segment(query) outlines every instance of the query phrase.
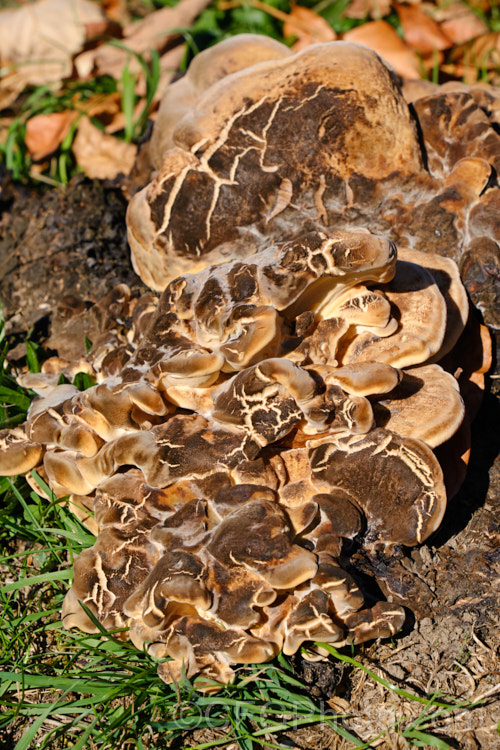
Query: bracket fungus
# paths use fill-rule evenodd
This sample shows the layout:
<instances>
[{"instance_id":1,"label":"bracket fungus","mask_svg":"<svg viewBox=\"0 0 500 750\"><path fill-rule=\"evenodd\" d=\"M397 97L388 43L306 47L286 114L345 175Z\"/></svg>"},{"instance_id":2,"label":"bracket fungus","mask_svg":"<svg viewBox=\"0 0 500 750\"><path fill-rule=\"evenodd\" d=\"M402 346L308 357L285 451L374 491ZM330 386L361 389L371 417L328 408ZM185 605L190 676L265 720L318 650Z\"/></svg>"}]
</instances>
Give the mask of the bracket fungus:
<instances>
[{"instance_id":1,"label":"bracket fungus","mask_svg":"<svg viewBox=\"0 0 500 750\"><path fill-rule=\"evenodd\" d=\"M387 602L367 604L348 560L355 545L389 554L395 545L420 545L438 528L446 507L445 476L433 449L454 439L466 412L459 388L472 374L461 366L469 303L455 263L456 243L469 241L468 215L486 197L493 164L493 134L472 150L437 147L432 95L415 107L423 113L422 139L392 72L367 48L342 42L312 46L297 54L269 40L246 36L199 55L184 78L168 89L153 138L157 171L149 185L131 200L127 218L134 267L148 285L162 294L133 300L123 286L100 306L116 305L117 325L104 323L85 364L97 383L84 392L56 384L58 370L72 372L77 365L63 358L23 381L39 391L24 425L0 436L0 474L24 473L36 467L57 495L95 514L87 523L97 533L96 543L75 561L75 578L62 608L64 626L96 632L80 601L108 628L128 626L132 643L163 660L158 671L165 681L197 674L224 683L231 679L235 665L272 659L281 648L287 655L316 639L336 645L396 634L405 619L403 607Z\"/></svg>"}]
</instances>

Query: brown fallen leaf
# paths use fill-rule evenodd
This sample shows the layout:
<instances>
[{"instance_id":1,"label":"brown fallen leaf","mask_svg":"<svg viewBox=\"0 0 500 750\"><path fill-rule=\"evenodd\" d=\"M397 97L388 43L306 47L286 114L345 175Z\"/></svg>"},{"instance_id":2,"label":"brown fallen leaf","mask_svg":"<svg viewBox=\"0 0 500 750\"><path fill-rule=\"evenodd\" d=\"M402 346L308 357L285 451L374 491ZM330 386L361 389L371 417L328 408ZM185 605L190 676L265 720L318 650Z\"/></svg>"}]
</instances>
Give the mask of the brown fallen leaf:
<instances>
[{"instance_id":1,"label":"brown fallen leaf","mask_svg":"<svg viewBox=\"0 0 500 750\"><path fill-rule=\"evenodd\" d=\"M161 52L176 38L182 41L176 29L191 25L203 9L209 4L210 0L181 0L176 6L163 8L150 14L141 21L130 24L124 28L124 37L121 41L133 52L144 55L147 60L150 49L154 49ZM141 67L134 55L122 49L108 45L102 45L93 51L93 65L99 75L109 75L119 80L126 63L129 59L129 68L132 73L137 73L141 72Z\"/></svg>"},{"instance_id":2,"label":"brown fallen leaf","mask_svg":"<svg viewBox=\"0 0 500 750\"><path fill-rule=\"evenodd\" d=\"M0 81L0 111L6 110L16 99L24 89L26 85L24 77L16 71L13 70L3 75Z\"/></svg>"},{"instance_id":3,"label":"brown fallen leaf","mask_svg":"<svg viewBox=\"0 0 500 750\"><path fill-rule=\"evenodd\" d=\"M126 0L101 0L101 4L107 17L112 20L124 25L130 22L130 15L128 11Z\"/></svg>"},{"instance_id":4,"label":"brown fallen leaf","mask_svg":"<svg viewBox=\"0 0 500 750\"><path fill-rule=\"evenodd\" d=\"M77 112L70 110L45 114L39 114L27 120L26 125L26 130L25 143L29 153L35 161L40 161L54 152L59 147L69 131L72 124L77 116Z\"/></svg>"},{"instance_id":5,"label":"brown fallen leaf","mask_svg":"<svg viewBox=\"0 0 500 750\"><path fill-rule=\"evenodd\" d=\"M127 175L131 169L135 159L137 147L133 144L127 143L104 133L100 130L86 117L82 117L73 144L72 149L76 160L87 176L93 179L113 179L120 173Z\"/></svg>"},{"instance_id":6,"label":"brown fallen leaf","mask_svg":"<svg viewBox=\"0 0 500 750\"><path fill-rule=\"evenodd\" d=\"M353 0L343 14L345 17L357 19L364 19L368 17L378 20L389 14L391 9L391 0Z\"/></svg>"},{"instance_id":7,"label":"brown fallen leaf","mask_svg":"<svg viewBox=\"0 0 500 750\"><path fill-rule=\"evenodd\" d=\"M461 63L465 68L469 68L475 71L476 79L482 69L495 69L500 67L500 32L491 32L482 35L467 44L454 48L449 55L450 62L457 63Z\"/></svg>"},{"instance_id":8,"label":"brown fallen leaf","mask_svg":"<svg viewBox=\"0 0 500 750\"><path fill-rule=\"evenodd\" d=\"M72 56L83 47L87 34L87 26L94 24L102 24L104 16L100 8L88 0L39 0L16 8L10 8L0 11L0 64L2 68L16 72L18 81L22 81L24 85L37 85L60 81L72 73ZM0 86L4 85L2 78Z\"/></svg>"},{"instance_id":9,"label":"brown fallen leaf","mask_svg":"<svg viewBox=\"0 0 500 750\"><path fill-rule=\"evenodd\" d=\"M440 28L451 41L455 45L465 43L478 36L488 32L488 27L486 23L464 3L459 0L448 5L441 7L437 7L433 15L435 20L440 23Z\"/></svg>"},{"instance_id":10,"label":"brown fallen leaf","mask_svg":"<svg viewBox=\"0 0 500 750\"><path fill-rule=\"evenodd\" d=\"M408 48L392 26L384 20L380 20L368 23L353 29L343 35L344 40L363 44L376 52L393 67L396 72L402 76L411 79L421 78L419 61L414 51Z\"/></svg>"},{"instance_id":11,"label":"brown fallen leaf","mask_svg":"<svg viewBox=\"0 0 500 750\"><path fill-rule=\"evenodd\" d=\"M119 92L107 94L95 94L83 103L80 110L89 117L97 117L105 126L121 109L121 96Z\"/></svg>"},{"instance_id":12,"label":"brown fallen leaf","mask_svg":"<svg viewBox=\"0 0 500 750\"><path fill-rule=\"evenodd\" d=\"M420 8L416 6L409 6L396 3L394 5L402 26L406 43L413 49L424 55L430 54L435 50L443 50L452 46L451 42L443 32L435 21Z\"/></svg>"},{"instance_id":13,"label":"brown fallen leaf","mask_svg":"<svg viewBox=\"0 0 500 750\"><path fill-rule=\"evenodd\" d=\"M292 45L292 49L295 53L313 43L328 42L333 41L337 39L337 35L327 21L312 10L303 6L295 5L289 15L289 20L284 23L283 30L284 37L297 36L297 41Z\"/></svg>"}]
</instances>

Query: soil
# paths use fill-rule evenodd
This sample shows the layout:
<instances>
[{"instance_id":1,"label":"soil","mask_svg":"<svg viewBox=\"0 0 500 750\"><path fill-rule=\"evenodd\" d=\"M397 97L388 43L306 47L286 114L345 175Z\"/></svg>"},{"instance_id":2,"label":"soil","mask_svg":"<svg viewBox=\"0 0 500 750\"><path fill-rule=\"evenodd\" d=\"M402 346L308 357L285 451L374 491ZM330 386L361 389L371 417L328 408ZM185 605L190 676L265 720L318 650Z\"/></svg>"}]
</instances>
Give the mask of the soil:
<instances>
[{"instance_id":1,"label":"soil","mask_svg":"<svg viewBox=\"0 0 500 750\"><path fill-rule=\"evenodd\" d=\"M146 289L132 269L126 236L125 217L127 202L119 186L106 185L102 182L87 180L81 176L75 177L65 189L40 192L12 182L6 172L0 174L0 296L6 321L6 334L25 334L33 328L35 336L48 336L61 314L57 307L63 297L76 295L90 302L96 302L118 283L126 283L133 289Z\"/></svg>"},{"instance_id":2,"label":"soil","mask_svg":"<svg viewBox=\"0 0 500 750\"><path fill-rule=\"evenodd\" d=\"M475 708L453 713L432 714L416 728L444 739L453 748L494 750L498 745L497 725L500 720L499 598L500 409L498 363L494 363L487 393L473 426L471 458L465 482L451 502L440 529L426 545L412 550L397 550L391 559L356 558L353 570L369 597L385 596L408 607L407 622L402 632L390 642L379 642L357 649L355 656L390 682L419 694L436 693L459 701L482 702ZM65 190L42 193L14 184L3 173L0 186L0 292L9 336L24 335L30 330L43 345L62 322L61 298L78 295L87 304L95 302L119 283L127 283L136 294L145 289L131 267L126 239L125 218L126 203L119 185L75 178ZM326 707L346 714L343 725L365 742L387 729L387 733L370 747L408 748L412 723L422 716L423 706L404 699L376 683L359 670L330 663L310 663L297 656L293 659L296 672L308 687L309 693ZM346 748L351 745L324 724L311 728L302 728L272 739L296 748ZM480 304L486 322L491 322L499 311L491 309L499 295L498 281L493 293L491 273L482 288L478 273L472 274L471 291L475 302ZM196 745L217 738L201 729L183 740L185 745ZM22 357L22 346L13 356Z\"/></svg>"}]
</instances>

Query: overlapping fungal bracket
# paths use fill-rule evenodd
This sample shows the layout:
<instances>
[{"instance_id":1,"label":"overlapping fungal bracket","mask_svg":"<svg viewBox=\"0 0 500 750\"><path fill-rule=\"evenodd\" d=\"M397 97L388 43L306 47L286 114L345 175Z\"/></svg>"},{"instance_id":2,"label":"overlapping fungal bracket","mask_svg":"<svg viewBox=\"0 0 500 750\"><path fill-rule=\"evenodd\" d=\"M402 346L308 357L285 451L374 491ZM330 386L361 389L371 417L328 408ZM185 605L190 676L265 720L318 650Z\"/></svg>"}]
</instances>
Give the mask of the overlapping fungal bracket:
<instances>
[{"instance_id":1,"label":"overlapping fungal bracket","mask_svg":"<svg viewBox=\"0 0 500 750\"><path fill-rule=\"evenodd\" d=\"M420 148L409 112L388 70L368 49L342 44L314 47L295 57L267 45L261 62L210 86L188 73L178 122L167 135L168 148L160 174L130 208L129 224L136 267L155 288L167 286L156 303L150 295L137 300L122 286L97 307L99 335L84 364L97 384L81 393L72 385L56 385L59 371L70 375L83 366L69 357L48 361L41 375L24 375L23 383L40 391L23 426L0 434L0 474L39 470L58 497L69 494L72 508L97 535L96 543L76 559L74 583L63 605L63 624L96 632L80 601L108 628L130 626L131 641L163 660L158 671L167 682L185 672L227 683L236 664L271 660L281 648L287 655L313 640L339 644L395 634L405 620L403 608L383 601L368 607L354 578L345 569L354 543L375 551L422 543L439 525L447 503L443 472L433 449L454 439L465 413L457 379L468 312L467 298L453 260L395 245L387 233L340 226L330 221L341 182L352 199L354 183L383 176L388 184L435 185L423 170ZM356 223L371 210L351 206ZM112 322L103 314L110 303L117 308ZM463 367L462 383L472 372Z\"/></svg>"}]
</instances>

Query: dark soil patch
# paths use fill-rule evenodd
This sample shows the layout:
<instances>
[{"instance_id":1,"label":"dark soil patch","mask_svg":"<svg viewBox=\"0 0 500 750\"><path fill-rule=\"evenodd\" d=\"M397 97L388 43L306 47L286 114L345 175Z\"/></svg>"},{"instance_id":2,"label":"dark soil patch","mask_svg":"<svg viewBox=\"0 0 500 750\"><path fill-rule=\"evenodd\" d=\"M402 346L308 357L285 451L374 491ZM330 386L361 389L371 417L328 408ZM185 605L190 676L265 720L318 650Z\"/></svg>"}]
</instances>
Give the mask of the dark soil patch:
<instances>
[{"instance_id":1,"label":"dark soil patch","mask_svg":"<svg viewBox=\"0 0 500 750\"><path fill-rule=\"evenodd\" d=\"M67 295L76 295L94 302L119 283L125 283L132 287L145 288L132 269L126 236L125 215L127 203L119 187L105 187L102 182L89 180L80 176L73 178L66 189L41 192L12 182L4 171L0 176L0 297L7 322L6 334L25 334L32 328L47 335L53 322L58 302Z\"/></svg>"}]
</instances>

